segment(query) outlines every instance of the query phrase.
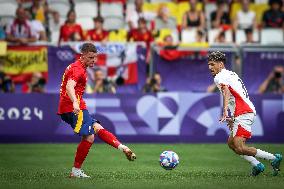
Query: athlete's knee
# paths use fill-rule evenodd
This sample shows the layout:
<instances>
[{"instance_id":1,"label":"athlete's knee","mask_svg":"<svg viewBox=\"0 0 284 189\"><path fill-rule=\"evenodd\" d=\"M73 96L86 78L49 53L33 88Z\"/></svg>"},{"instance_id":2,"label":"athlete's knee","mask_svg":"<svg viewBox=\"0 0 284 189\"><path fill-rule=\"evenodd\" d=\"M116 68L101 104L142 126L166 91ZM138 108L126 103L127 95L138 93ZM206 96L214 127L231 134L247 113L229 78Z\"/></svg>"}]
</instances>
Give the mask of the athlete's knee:
<instances>
[{"instance_id":1,"label":"athlete's knee","mask_svg":"<svg viewBox=\"0 0 284 189\"><path fill-rule=\"evenodd\" d=\"M93 126L96 134L97 133L99 132L99 130L104 129L102 125L100 123L96 122L95 122Z\"/></svg>"},{"instance_id":2,"label":"athlete's knee","mask_svg":"<svg viewBox=\"0 0 284 189\"><path fill-rule=\"evenodd\" d=\"M94 134L90 135L88 135L83 137L83 139L91 143L93 143L95 138Z\"/></svg>"},{"instance_id":3,"label":"athlete's knee","mask_svg":"<svg viewBox=\"0 0 284 189\"><path fill-rule=\"evenodd\" d=\"M244 155L244 148L241 146L237 146L239 147L236 147L234 151L239 155Z\"/></svg>"}]
</instances>

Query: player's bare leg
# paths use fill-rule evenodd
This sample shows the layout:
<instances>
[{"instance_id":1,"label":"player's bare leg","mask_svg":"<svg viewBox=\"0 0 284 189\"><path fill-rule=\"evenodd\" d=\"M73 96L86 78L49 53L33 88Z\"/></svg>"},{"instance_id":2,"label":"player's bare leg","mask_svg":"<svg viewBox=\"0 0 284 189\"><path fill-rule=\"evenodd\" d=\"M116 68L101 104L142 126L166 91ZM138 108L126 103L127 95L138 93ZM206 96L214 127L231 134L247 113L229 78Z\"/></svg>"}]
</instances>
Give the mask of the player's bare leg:
<instances>
[{"instance_id":1,"label":"player's bare leg","mask_svg":"<svg viewBox=\"0 0 284 189\"><path fill-rule=\"evenodd\" d=\"M235 136L233 140L235 148L236 153L240 155L242 155L255 156L257 152L257 149L253 147L247 147L245 143L246 139L242 137Z\"/></svg>"},{"instance_id":2,"label":"player's bare leg","mask_svg":"<svg viewBox=\"0 0 284 189\"><path fill-rule=\"evenodd\" d=\"M273 169L273 175L276 176L280 170L280 164L282 160L282 155L280 154L276 154L274 155L270 153L253 147L249 147L245 144L246 140L245 138L241 137L234 137L234 144L236 148L235 149L236 153L240 155L246 155L250 157L253 156L259 158L266 159L264 160L269 160ZM261 169L262 166L264 171L264 166L257 164L259 171L263 170ZM256 168L255 166L254 168Z\"/></svg>"},{"instance_id":3,"label":"player's bare leg","mask_svg":"<svg viewBox=\"0 0 284 189\"><path fill-rule=\"evenodd\" d=\"M75 156L74 165L70 174L70 178L90 178L90 176L86 175L82 169L81 168L82 165L84 161L87 156L90 149L94 141L94 134L91 135L83 136L81 141L77 148L77 151Z\"/></svg>"},{"instance_id":4,"label":"player's bare leg","mask_svg":"<svg viewBox=\"0 0 284 189\"><path fill-rule=\"evenodd\" d=\"M113 134L102 127L102 125L96 122L94 125L94 128L95 132L99 137L101 139L108 144L120 150L125 154L127 159L130 161L134 161L136 158L135 152L134 154L131 149L126 146L122 144L121 143Z\"/></svg>"},{"instance_id":5,"label":"player's bare leg","mask_svg":"<svg viewBox=\"0 0 284 189\"><path fill-rule=\"evenodd\" d=\"M229 148L235 152L235 148L234 144L233 137L234 136L230 135L227 142Z\"/></svg>"},{"instance_id":6,"label":"player's bare leg","mask_svg":"<svg viewBox=\"0 0 284 189\"><path fill-rule=\"evenodd\" d=\"M234 143L234 138L231 134L230 137L228 139L228 144L229 148L233 150L234 152L238 154L243 158L246 160L253 166L251 174L254 176L256 176L263 171L262 166L263 164L258 161L255 157L241 154L240 155L239 151L236 151L236 147Z\"/></svg>"}]
</instances>

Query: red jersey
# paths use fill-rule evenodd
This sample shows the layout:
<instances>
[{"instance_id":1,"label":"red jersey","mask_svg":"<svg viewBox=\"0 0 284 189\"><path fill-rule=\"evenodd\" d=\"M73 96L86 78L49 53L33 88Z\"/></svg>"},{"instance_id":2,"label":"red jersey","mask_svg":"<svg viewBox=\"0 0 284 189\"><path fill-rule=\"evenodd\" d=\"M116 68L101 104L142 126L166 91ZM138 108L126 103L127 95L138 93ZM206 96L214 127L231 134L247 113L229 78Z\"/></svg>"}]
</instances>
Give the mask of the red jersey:
<instances>
[{"instance_id":1,"label":"red jersey","mask_svg":"<svg viewBox=\"0 0 284 189\"><path fill-rule=\"evenodd\" d=\"M61 40L66 42L67 41L77 41L75 37L75 35L79 35L81 39L79 40L84 40L84 36L82 28L79 24L70 25L66 24L65 23L62 27L61 25L60 32L60 38Z\"/></svg>"},{"instance_id":2,"label":"red jersey","mask_svg":"<svg viewBox=\"0 0 284 189\"><path fill-rule=\"evenodd\" d=\"M97 34L96 29L91 29L93 30L88 30L88 35L90 38L90 40L95 41L102 41L106 38L108 37L109 33L108 31L102 30L102 32L98 33Z\"/></svg>"},{"instance_id":3,"label":"red jersey","mask_svg":"<svg viewBox=\"0 0 284 189\"><path fill-rule=\"evenodd\" d=\"M148 49L149 46L150 48L150 43L153 41L153 37L151 32L149 31L145 31L147 32L143 33L138 29L135 29L131 30L128 34L128 40L139 41L144 41L146 44Z\"/></svg>"},{"instance_id":4,"label":"red jersey","mask_svg":"<svg viewBox=\"0 0 284 189\"><path fill-rule=\"evenodd\" d=\"M63 76L61 86L60 93L60 97L58 110L58 114L68 113L69 112L73 112L73 104L70 98L67 93L66 88L67 83L70 79L75 81L76 83L75 90L75 94L78 99L79 105L81 110L87 109L86 108L86 104L83 99L82 97L84 93L87 81L87 73L85 68L80 61L81 60L79 60L67 67Z\"/></svg>"}]
</instances>

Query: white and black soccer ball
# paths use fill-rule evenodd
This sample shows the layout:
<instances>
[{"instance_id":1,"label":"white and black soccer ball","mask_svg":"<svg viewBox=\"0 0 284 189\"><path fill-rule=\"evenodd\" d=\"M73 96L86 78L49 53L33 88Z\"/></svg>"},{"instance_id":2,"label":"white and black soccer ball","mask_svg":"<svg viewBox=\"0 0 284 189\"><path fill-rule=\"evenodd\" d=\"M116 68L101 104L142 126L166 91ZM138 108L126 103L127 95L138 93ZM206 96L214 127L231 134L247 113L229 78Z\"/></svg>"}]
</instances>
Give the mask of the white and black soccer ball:
<instances>
[{"instance_id":1,"label":"white and black soccer ball","mask_svg":"<svg viewBox=\"0 0 284 189\"><path fill-rule=\"evenodd\" d=\"M166 169L167 170L171 170L175 168L179 163L179 157L176 152L170 151L165 151L161 153L159 162L162 168Z\"/></svg>"}]
</instances>

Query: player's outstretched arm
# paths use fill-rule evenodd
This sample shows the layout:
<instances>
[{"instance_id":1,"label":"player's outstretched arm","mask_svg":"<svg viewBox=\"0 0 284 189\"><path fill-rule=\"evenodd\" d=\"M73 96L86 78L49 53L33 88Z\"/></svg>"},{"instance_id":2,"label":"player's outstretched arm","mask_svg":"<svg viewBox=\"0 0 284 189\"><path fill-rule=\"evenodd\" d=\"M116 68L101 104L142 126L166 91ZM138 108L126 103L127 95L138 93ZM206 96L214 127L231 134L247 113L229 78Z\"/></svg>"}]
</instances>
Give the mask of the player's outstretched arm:
<instances>
[{"instance_id":1,"label":"player's outstretched arm","mask_svg":"<svg viewBox=\"0 0 284 189\"><path fill-rule=\"evenodd\" d=\"M73 80L68 80L66 87L66 90L69 97L73 103L73 112L76 114L78 114L80 110L79 104L77 99L76 97L75 90L76 82Z\"/></svg>"},{"instance_id":2,"label":"player's outstretched arm","mask_svg":"<svg viewBox=\"0 0 284 189\"><path fill-rule=\"evenodd\" d=\"M222 122L226 121L226 120L228 116L228 105L230 96L230 92L228 86L226 85L221 85L221 89L223 98L223 113L221 119L220 117L220 122Z\"/></svg>"}]
</instances>

